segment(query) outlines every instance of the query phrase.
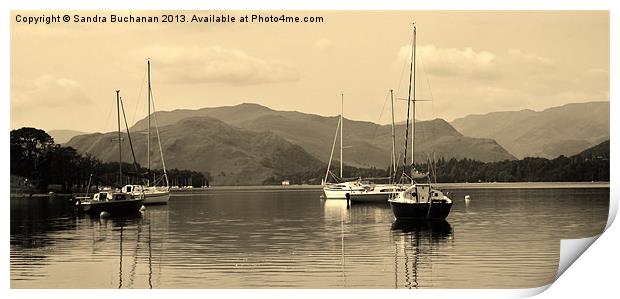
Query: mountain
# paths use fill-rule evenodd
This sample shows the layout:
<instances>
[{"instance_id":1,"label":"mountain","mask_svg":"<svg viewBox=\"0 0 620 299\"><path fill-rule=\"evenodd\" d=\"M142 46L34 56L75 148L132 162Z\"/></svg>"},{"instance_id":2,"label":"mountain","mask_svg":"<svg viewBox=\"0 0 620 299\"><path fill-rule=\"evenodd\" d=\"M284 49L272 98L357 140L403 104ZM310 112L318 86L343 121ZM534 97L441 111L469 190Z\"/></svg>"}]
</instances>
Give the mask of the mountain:
<instances>
[{"instance_id":1,"label":"mountain","mask_svg":"<svg viewBox=\"0 0 620 299\"><path fill-rule=\"evenodd\" d=\"M576 154L605 140L609 139L610 121L609 101L598 102L576 103L551 108L538 112L530 110L495 112L482 115L471 115L451 121L451 125L466 136L494 139L503 147L518 158L533 157L555 158L560 155L569 156Z\"/></svg>"},{"instance_id":2,"label":"mountain","mask_svg":"<svg viewBox=\"0 0 620 299\"><path fill-rule=\"evenodd\" d=\"M209 117L218 119L230 125L250 131L259 132L269 131L292 143L300 146L314 157L324 162L328 162L339 116L328 117L292 111L278 111L256 104L246 104L233 106L206 108L195 110L180 110L157 112L154 115L159 125L167 125L174 124L184 119L195 117ZM464 136L443 119L416 122L416 161L424 161L435 153L435 157L456 158L471 158L486 162L516 159L493 140L486 138L473 138ZM391 125L380 125L370 122L344 119L344 163L355 167L385 167L389 165L392 145L391 136ZM404 147L404 125L396 125L397 155ZM146 119L137 122L130 130L135 131L146 129ZM334 157L339 157L339 147L337 143Z\"/></svg>"},{"instance_id":3,"label":"mountain","mask_svg":"<svg viewBox=\"0 0 620 299\"><path fill-rule=\"evenodd\" d=\"M163 153L167 168L191 169L202 172L209 172L213 179L213 184L224 185L253 185L260 184L267 178L278 175L314 170L325 165L300 147L271 132L259 132L240 129L213 118L205 117L190 117L159 127ZM99 133L76 136L65 145L76 148L80 152L90 154L105 162L118 161L117 131L103 134ZM138 163L146 166L146 132L142 130L130 134ZM156 137L153 138L151 153L151 168L162 168ZM127 135L123 132L123 161L132 161L130 148Z\"/></svg>"},{"instance_id":4,"label":"mountain","mask_svg":"<svg viewBox=\"0 0 620 299\"><path fill-rule=\"evenodd\" d=\"M576 155L581 157L585 159L607 159L607 161L610 157L610 140L606 140L606 141L585 150Z\"/></svg>"},{"instance_id":5,"label":"mountain","mask_svg":"<svg viewBox=\"0 0 620 299\"><path fill-rule=\"evenodd\" d=\"M46 132L53 138L55 143L60 144L66 143L67 142L72 138L75 136L80 135L87 134L84 132L72 130L51 130Z\"/></svg>"}]
</instances>

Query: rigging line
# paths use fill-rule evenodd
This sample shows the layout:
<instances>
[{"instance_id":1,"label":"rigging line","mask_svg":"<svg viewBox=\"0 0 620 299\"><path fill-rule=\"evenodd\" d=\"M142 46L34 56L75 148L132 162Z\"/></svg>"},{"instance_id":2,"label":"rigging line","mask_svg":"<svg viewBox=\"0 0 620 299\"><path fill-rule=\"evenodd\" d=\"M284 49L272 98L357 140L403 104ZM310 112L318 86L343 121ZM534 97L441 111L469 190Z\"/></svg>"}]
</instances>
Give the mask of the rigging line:
<instances>
[{"instance_id":1,"label":"rigging line","mask_svg":"<svg viewBox=\"0 0 620 299\"><path fill-rule=\"evenodd\" d=\"M134 164L134 167L137 173L139 170L138 165L136 159L130 134L125 113L124 106L122 99L122 97L119 97L120 104L122 113L126 128L129 142Z\"/></svg>"},{"instance_id":2,"label":"rigging line","mask_svg":"<svg viewBox=\"0 0 620 299\"><path fill-rule=\"evenodd\" d=\"M416 58L419 59L421 64L422 72L424 75L427 86L429 92L431 105L431 114L433 119L435 118L434 107L434 96L431 87L428 72L427 74L426 69L424 64L424 60L422 59L422 55L420 55ZM431 129L431 133L435 136L436 136L436 127L432 125Z\"/></svg>"},{"instance_id":3,"label":"rigging line","mask_svg":"<svg viewBox=\"0 0 620 299\"><path fill-rule=\"evenodd\" d=\"M108 128L108 127L110 123L111 115L115 105L111 102L110 108L107 115L104 128ZM113 129L112 131L114 131Z\"/></svg>"},{"instance_id":4,"label":"rigging line","mask_svg":"<svg viewBox=\"0 0 620 299\"><path fill-rule=\"evenodd\" d=\"M153 117L155 124L156 133L159 147L163 170L163 174L166 181L166 187L169 187L169 182L166 169L165 162L163 155L163 152L161 142L160 134L159 132L157 120L155 116L155 113L153 113ZM152 94L152 89L150 90L151 96L151 102L153 109L153 111L156 111L155 108L154 98Z\"/></svg>"},{"instance_id":5,"label":"rigging line","mask_svg":"<svg viewBox=\"0 0 620 299\"><path fill-rule=\"evenodd\" d=\"M133 122L136 118L136 116L138 109L142 93L145 83L146 73L147 75L147 70L145 70L141 82L142 83L140 87L139 93L136 101L136 105L134 109L134 114L133 114L131 122L133 123Z\"/></svg>"},{"instance_id":6,"label":"rigging line","mask_svg":"<svg viewBox=\"0 0 620 299\"><path fill-rule=\"evenodd\" d=\"M324 183L327 183L328 175L331 171L330 171L332 159L333 159L333 155L337 138L339 129L341 124L341 122L340 118L339 118L334 139L331 152L330 157L327 168L326 175L325 173Z\"/></svg>"},{"instance_id":7,"label":"rigging line","mask_svg":"<svg viewBox=\"0 0 620 299\"><path fill-rule=\"evenodd\" d=\"M376 124L380 124L381 119L389 98L389 92L388 92L385 97L384 101L379 117ZM374 139L377 137L377 133L380 127L383 127L381 125L375 126L370 142L371 145L375 145L377 141L377 140ZM369 153L369 149L367 147L366 149L361 157L362 161L366 161ZM380 135L383 136L385 135Z\"/></svg>"}]
</instances>

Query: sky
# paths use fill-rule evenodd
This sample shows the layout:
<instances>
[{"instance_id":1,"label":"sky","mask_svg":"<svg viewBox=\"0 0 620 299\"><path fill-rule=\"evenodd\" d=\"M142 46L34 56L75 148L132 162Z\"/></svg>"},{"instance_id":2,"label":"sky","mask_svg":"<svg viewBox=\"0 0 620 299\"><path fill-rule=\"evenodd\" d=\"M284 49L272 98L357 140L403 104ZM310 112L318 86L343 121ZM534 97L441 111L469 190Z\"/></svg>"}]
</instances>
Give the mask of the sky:
<instances>
[{"instance_id":1,"label":"sky","mask_svg":"<svg viewBox=\"0 0 620 299\"><path fill-rule=\"evenodd\" d=\"M27 126L45 129L69 129L87 132L116 130L115 90L121 90L129 125L146 116L146 60L150 58L154 101L156 110L192 109L235 105L246 102L257 103L278 110L292 110L323 115L340 115L340 96L344 93L344 116L349 119L389 123L389 90L393 89L396 98L407 98L412 31L411 22L417 22L415 98L426 101L417 105L417 119L443 118L449 121L471 114L524 109L540 110L569 103L609 100L609 15L607 11L422 11L315 11L262 12L237 11L129 12L125 11L71 12L83 16L107 16L107 23L74 23L29 24L16 21L17 16L47 16L66 12L41 11L11 12L11 82L10 125L12 129ZM322 23L239 23L239 18L250 14L324 17ZM109 23L111 15L160 16L160 23ZM194 14L202 17L223 14L237 17L237 23L189 23ZM161 14L184 14L188 23L161 23ZM396 100L396 121L405 120L406 101Z\"/></svg>"}]
</instances>

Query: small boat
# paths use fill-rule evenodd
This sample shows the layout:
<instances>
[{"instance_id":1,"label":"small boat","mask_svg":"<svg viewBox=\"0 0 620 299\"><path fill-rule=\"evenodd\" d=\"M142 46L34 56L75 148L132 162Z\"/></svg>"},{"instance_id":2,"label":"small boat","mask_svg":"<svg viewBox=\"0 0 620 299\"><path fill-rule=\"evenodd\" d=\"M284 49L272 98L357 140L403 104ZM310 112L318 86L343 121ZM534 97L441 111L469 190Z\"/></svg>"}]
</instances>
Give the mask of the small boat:
<instances>
[{"instance_id":1,"label":"small boat","mask_svg":"<svg viewBox=\"0 0 620 299\"><path fill-rule=\"evenodd\" d=\"M156 204L167 204L170 197L170 189L159 132L156 121L155 122L155 127L163 171L163 176L152 182L148 179L144 180L144 185L126 185L120 190L134 197L143 199L145 205ZM148 117L147 134L147 177L150 177L151 171L151 125L151 115L152 99L151 78L150 73L151 67L150 60L147 60L147 83L148 87L147 94ZM134 160L134 165L137 164L134 153L129 130L127 126L127 133ZM157 186L158 182L165 183L165 186ZM121 139L120 134L120 120L119 123L119 140ZM138 169L136 165L136 173L137 175ZM124 115L124 108L123 110L123 117ZM121 147L119 145L119 152Z\"/></svg>"},{"instance_id":2,"label":"small boat","mask_svg":"<svg viewBox=\"0 0 620 299\"><path fill-rule=\"evenodd\" d=\"M334 184L324 184L323 190L324 194L327 199L347 199L349 195L354 193L366 191L365 186L361 181L351 181L349 182L340 183Z\"/></svg>"},{"instance_id":3,"label":"small boat","mask_svg":"<svg viewBox=\"0 0 620 299\"><path fill-rule=\"evenodd\" d=\"M139 198L143 200L145 205L152 204L165 204L169 201L170 195L169 189L166 187L146 187L142 185L125 185L121 190L121 192L129 194L136 198Z\"/></svg>"},{"instance_id":4,"label":"small boat","mask_svg":"<svg viewBox=\"0 0 620 299\"><path fill-rule=\"evenodd\" d=\"M106 212L112 215L121 214L130 214L139 212L143 205L143 200L139 198L135 198L129 194L115 191L100 191L102 192L95 193L92 198L77 198L75 205L79 212L87 213L93 215L98 215L103 212Z\"/></svg>"},{"instance_id":5,"label":"small boat","mask_svg":"<svg viewBox=\"0 0 620 299\"><path fill-rule=\"evenodd\" d=\"M341 112L336 130L332 147L329 161L324 179L322 181L324 196L327 199L346 199L348 194L355 192L364 191L364 184L359 180L336 183L327 183L330 173L337 180L343 181L343 134L342 136L343 128L343 95L342 93L341 102ZM340 135L340 174L337 178L330 170L335 147L338 135ZM341 134L338 134L339 130Z\"/></svg>"},{"instance_id":6,"label":"small boat","mask_svg":"<svg viewBox=\"0 0 620 299\"><path fill-rule=\"evenodd\" d=\"M405 190L405 187L401 185L389 184L383 184L379 185L371 185L366 188L362 191L354 191L348 194L347 199L352 203L387 203L389 198L393 198L399 193Z\"/></svg>"},{"instance_id":7,"label":"small boat","mask_svg":"<svg viewBox=\"0 0 620 299\"><path fill-rule=\"evenodd\" d=\"M388 200L396 220L403 221L430 221L445 220L449 214L452 206L452 200L445 195L442 191L432 188L430 184L413 184L406 190L400 193L395 197Z\"/></svg>"}]
</instances>

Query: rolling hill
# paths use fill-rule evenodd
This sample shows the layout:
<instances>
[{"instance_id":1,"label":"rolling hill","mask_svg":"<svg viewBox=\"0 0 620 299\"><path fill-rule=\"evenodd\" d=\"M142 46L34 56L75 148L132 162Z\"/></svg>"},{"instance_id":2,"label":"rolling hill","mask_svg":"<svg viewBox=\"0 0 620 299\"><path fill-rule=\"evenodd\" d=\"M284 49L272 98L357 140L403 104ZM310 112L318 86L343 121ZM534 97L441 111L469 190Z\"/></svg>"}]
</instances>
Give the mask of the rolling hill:
<instances>
[{"instance_id":1,"label":"rolling hill","mask_svg":"<svg viewBox=\"0 0 620 299\"><path fill-rule=\"evenodd\" d=\"M560 155L570 156L576 154L605 140L609 139L610 121L609 101L599 102L575 103L551 108L538 112L530 110L495 112L482 115L471 115L454 120L450 123L460 132L468 136L483 138L490 138L496 140L500 145L519 158L532 157L554 158Z\"/></svg>"},{"instance_id":2,"label":"rolling hill","mask_svg":"<svg viewBox=\"0 0 620 299\"><path fill-rule=\"evenodd\" d=\"M67 142L72 138L79 135L88 134L85 132L78 131L72 130L51 130L47 132L54 140L54 142L58 144L62 144Z\"/></svg>"},{"instance_id":3,"label":"rolling hill","mask_svg":"<svg viewBox=\"0 0 620 299\"><path fill-rule=\"evenodd\" d=\"M190 117L159 128L165 160L167 168L190 169L203 172L209 172L213 178L213 184L224 185L253 185L260 184L267 178L276 175L301 172L321 167L325 165L300 147L271 132L258 132L241 129L209 117ZM118 144L115 140L117 132L99 133L76 136L66 144L83 153L88 153L105 162L118 161ZM131 133L131 137L138 163L146 166L146 135L144 131ZM154 145L151 149L152 168L162 168L156 138L153 138ZM123 132L123 161L132 161L130 148L127 135Z\"/></svg>"},{"instance_id":4,"label":"rolling hill","mask_svg":"<svg viewBox=\"0 0 620 299\"><path fill-rule=\"evenodd\" d=\"M338 117L328 117L292 111L278 111L256 104L245 104L233 106L206 108L195 110L177 110L154 113L158 124L168 125L176 123L184 119L195 117L209 117L218 119L230 125L250 131L259 132L269 131L304 149L314 157L324 162L328 161L336 127L338 122ZM417 122L416 137L416 159L421 162L435 153L436 157L455 158L470 158L486 162L516 159L493 140L486 138L473 138L464 136L443 119L434 120ZM386 167L389 163L392 144L390 125L379 125L371 122L344 120L344 162L349 165L359 167ZM404 125L398 125L396 129L397 143L397 156L404 146ZM142 119L132 127L132 131L140 131L146 129L146 120Z\"/></svg>"}]
</instances>

